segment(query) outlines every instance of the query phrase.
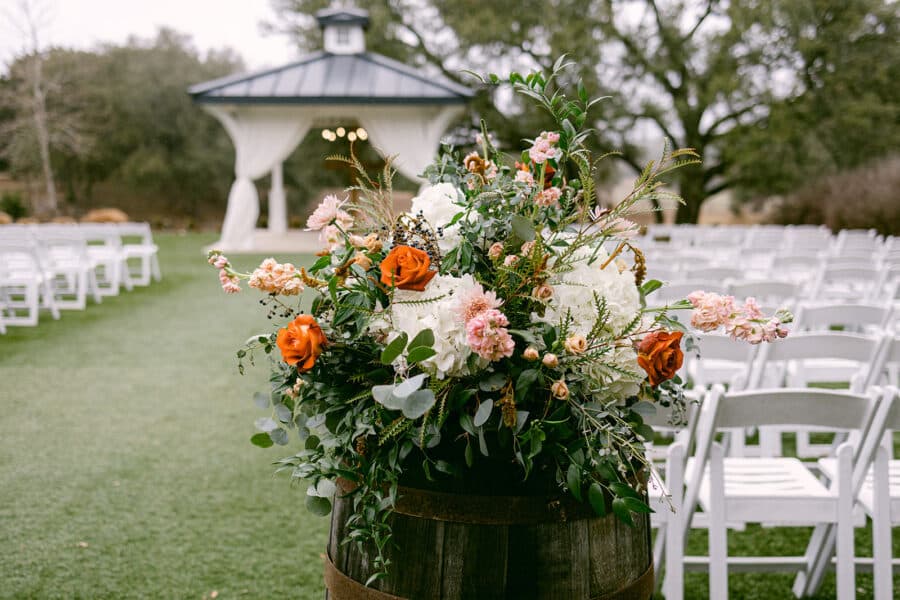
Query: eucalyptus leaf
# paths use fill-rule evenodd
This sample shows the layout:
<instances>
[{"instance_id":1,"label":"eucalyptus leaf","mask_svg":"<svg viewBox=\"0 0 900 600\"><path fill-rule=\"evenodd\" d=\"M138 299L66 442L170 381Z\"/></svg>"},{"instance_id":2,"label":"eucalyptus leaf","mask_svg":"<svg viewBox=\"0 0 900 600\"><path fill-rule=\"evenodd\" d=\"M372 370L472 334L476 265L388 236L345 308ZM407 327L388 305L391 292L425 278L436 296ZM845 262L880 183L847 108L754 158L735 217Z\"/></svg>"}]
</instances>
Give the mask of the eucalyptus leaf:
<instances>
[{"instance_id":1,"label":"eucalyptus leaf","mask_svg":"<svg viewBox=\"0 0 900 600\"><path fill-rule=\"evenodd\" d=\"M293 418L293 412L286 405L278 403L274 407L275 413L277 417L281 422L286 423L290 423Z\"/></svg>"},{"instance_id":2,"label":"eucalyptus leaf","mask_svg":"<svg viewBox=\"0 0 900 600\"><path fill-rule=\"evenodd\" d=\"M516 426L515 431L516 433L520 432L526 423L529 415L529 411L516 410Z\"/></svg>"},{"instance_id":3,"label":"eucalyptus leaf","mask_svg":"<svg viewBox=\"0 0 900 600\"><path fill-rule=\"evenodd\" d=\"M594 482L589 486L588 495L589 502L597 515L602 517L606 515L608 511L607 510L606 503L602 486L598 483Z\"/></svg>"},{"instance_id":4,"label":"eucalyptus leaf","mask_svg":"<svg viewBox=\"0 0 900 600\"><path fill-rule=\"evenodd\" d=\"M645 400L641 400L629 408L634 412L642 416L652 416L656 414L656 406L652 403Z\"/></svg>"},{"instance_id":5,"label":"eucalyptus leaf","mask_svg":"<svg viewBox=\"0 0 900 600\"><path fill-rule=\"evenodd\" d=\"M434 332L430 329L424 329L415 336L409 344L409 349L412 350L419 347L432 347L435 341Z\"/></svg>"},{"instance_id":6,"label":"eucalyptus leaf","mask_svg":"<svg viewBox=\"0 0 900 600\"><path fill-rule=\"evenodd\" d=\"M479 387L481 390L490 392L494 391L498 391L506 384L507 380L506 374L502 373L494 373L488 377L479 381Z\"/></svg>"},{"instance_id":7,"label":"eucalyptus leaf","mask_svg":"<svg viewBox=\"0 0 900 600\"><path fill-rule=\"evenodd\" d=\"M284 429L279 427L271 431L267 434L275 444L282 445L288 445L288 438L287 431Z\"/></svg>"},{"instance_id":8,"label":"eucalyptus leaf","mask_svg":"<svg viewBox=\"0 0 900 600\"><path fill-rule=\"evenodd\" d=\"M395 387L393 391L393 396L397 398L405 398L415 391L420 389L425 380L426 376L425 374L418 374L402 382Z\"/></svg>"},{"instance_id":9,"label":"eucalyptus leaf","mask_svg":"<svg viewBox=\"0 0 900 600\"><path fill-rule=\"evenodd\" d=\"M577 500L582 502L581 483L581 472L578 466L571 463L567 471L567 485L571 494Z\"/></svg>"},{"instance_id":10,"label":"eucalyptus leaf","mask_svg":"<svg viewBox=\"0 0 900 600\"><path fill-rule=\"evenodd\" d=\"M329 499L317 496L312 496L308 495L305 502L307 510L313 514L319 516L327 516L331 511L331 502Z\"/></svg>"},{"instance_id":11,"label":"eucalyptus leaf","mask_svg":"<svg viewBox=\"0 0 900 600\"><path fill-rule=\"evenodd\" d=\"M435 396L432 390L428 389L422 389L414 392L407 396L403 402L402 411L404 416L410 419L416 419L420 417L433 407L436 402Z\"/></svg>"},{"instance_id":12,"label":"eucalyptus leaf","mask_svg":"<svg viewBox=\"0 0 900 600\"><path fill-rule=\"evenodd\" d=\"M407 356L407 362L410 364L417 364L434 356L438 353L433 348L424 346L420 346L412 349Z\"/></svg>"},{"instance_id":13,"label":"eucalyptus leaf","mask_svg":"<svg viewBox=\"0 0 900 600\"><path fill-rule=\"evenodd\" d=\"M387 345L382 352L380 359L381 363L387 365L392 363L402 352L406 346L408 338L407 334L404 332L400 332L402 333L398 336Z\"/></svg>"},{"instance_id":14,"label":"eucalyptus leaf","mask_svg":"<svg viewBox=\"0 0 900 600\"><path fill-rule=\"evenodd\" d=\"M267 448L272 447L274 443L270 437L267 433L257 433L250 438L251 443L256 446L263 448Z\"/></svg>"},{"instance_id":15,"label":"eucalyptus leaf","mask_svg":"<svg viewBox=\"0 0 900 600\"><path fill-rule=\"evenodd\" d=\"M261 392L256 392L253 396L254 403L260 408L264 409L269 407L270 403L270 399L268 394Z\"/></svg>"},{"instance_id":16,"label":"eucalyptus leaf","mask_svg":"<svg viewBox=\"0 0 900 600\"><path fill-rule=\"evenodd\" d=\"M525 242L534 240L535 236L535 228L533 223L528 219L522 215L514 214L511 219L511 223L512 229L516 236Z\"/></svg>"},{"instance_id":17,"label":"eucalyptus leaf","mask_svg":"<svg viewBox=\"0 0 900 600\"><path fill-rule=\"evenodd\" d=\"M493 409L493 400L488 399L481 402L474 417L473 422L476 427L480 427L486 423L490 417Z\"/></svg>"},{"instance_id":18,"label":"eucalyptus leaf","mask_svg":"<svg viewBox=\"0 0 900 600\"><path fill-rule=\"evenodd\" d=\"M268 417L261 417L255 421L255 425L257 429L264 432L268 432L273 430L279 427L277 423L272 419Z\"/></svg>"}]
</instances>

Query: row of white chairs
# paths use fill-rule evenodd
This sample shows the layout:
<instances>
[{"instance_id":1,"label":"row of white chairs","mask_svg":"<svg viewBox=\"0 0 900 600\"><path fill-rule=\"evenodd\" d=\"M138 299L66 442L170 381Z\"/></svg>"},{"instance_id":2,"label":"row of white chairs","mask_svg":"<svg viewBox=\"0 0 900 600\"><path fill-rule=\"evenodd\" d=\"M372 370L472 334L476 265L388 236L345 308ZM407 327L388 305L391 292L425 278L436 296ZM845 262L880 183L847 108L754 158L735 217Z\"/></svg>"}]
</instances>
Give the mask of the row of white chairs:
<instances>
[{"instance_id":1,"label":"row of white chairs","mask_svg":"<svg viewBox=\"0 0 900 600\"><path fill-rule=\"evenodd\" d=\"M0 226L0 333L5 332L5 326L34 326L38 324L40 310L49 310L54 319L58 319L62 310L84 310L89 296L98 304L104 296L119 295L121 287L130 290L135 286L146 286L161 278L157 254L158 250L148 223L120 223L116 224L40 224Z\"/></svg>"},{"instance_id":2,"label":"row of white chairs","mask_svg":"<svg viewBox=\"0 0 900 600\"><path fill-rule=\"evenodd\" d=\"M767 249L785 252L807 253L812 252L822 252L835 255L894 254L900 251L900 243L894 236L879 236L875 230L841 230L835 235L825 226L734 225L707 226L681 224L677 225L649 225L645 238L641 243L643 249L659 247L689 249L687 248L704 249L723 247L737 247L747 249Z\"/></svg>"},{"instance_id":3,"label":"row of white chairs","mask_svg":"<svg viewBox=\"0 0 900 600\"><path fill-rule=\"evenodd\" d=\"M857 568L872 567L876 600L892 599L894 563L891 554L891 526L900 522L900 462L890 460L885 443L885 432L900 428L900 404L896 387L870 387L867 393L801 388L728 391L718 384L704 395L701 405L667 450L665 477L653 477L650 493L654 524L658 529L654 553L657 572L664 572L663 590L667 600L684 598L684 570L709 571L709 598L727 599L729 571L771 571L795 573L793 592L799 598L816 593L827 570L834 564L837 572L837 599L848 600L856 595L855 575ZM851 434L829 457L819 461L815 470L795 457L728 457L717 436L722 432L748 427L813 428ZM814 526L813 532L803 556L728 556L727 529L755 522L771 527ZM873 559L857 560L854 553L854 508L861 509L873 522ZM707 556L685 556L685 545L699 506L709 541ZM647 421L657 427L667 426L667 416L661 410Z\"/></svg>"}]
</instances>

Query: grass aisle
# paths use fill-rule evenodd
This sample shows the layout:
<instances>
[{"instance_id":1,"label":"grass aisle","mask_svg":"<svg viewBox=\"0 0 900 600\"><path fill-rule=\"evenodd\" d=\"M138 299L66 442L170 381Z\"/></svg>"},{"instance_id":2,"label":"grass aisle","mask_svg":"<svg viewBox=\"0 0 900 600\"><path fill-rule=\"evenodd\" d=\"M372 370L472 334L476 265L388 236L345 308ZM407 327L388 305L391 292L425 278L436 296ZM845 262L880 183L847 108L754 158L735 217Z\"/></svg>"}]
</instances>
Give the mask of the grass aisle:
<instances>
[{"instance_id":1,"label":"grass aisle","mask_svg":"<svg viewBox=\"0 0 900 600\"><path fill-rule=\"evenodd\" d=\"M287 453L283 447L263 451L248 444L255 418L263 414L251 402L252 393L266 384L265 368L250 369L246 378L237 375L233 353L247 337L268 327L254 292L225 298L200 249L214 238L200 235L158 235L164 281L115 297L81 312L64 312L59 322L43 316L38 328L10 328L0 339L0 550L0 598L202 598L217 590L219 598L321 597L321 561L328 521L309 515L303 505L303 487L291 487L284 477L273 478L270 462ZM248 256L235 262L249 267L256 259Z\"/></svg>"}]
</instances>

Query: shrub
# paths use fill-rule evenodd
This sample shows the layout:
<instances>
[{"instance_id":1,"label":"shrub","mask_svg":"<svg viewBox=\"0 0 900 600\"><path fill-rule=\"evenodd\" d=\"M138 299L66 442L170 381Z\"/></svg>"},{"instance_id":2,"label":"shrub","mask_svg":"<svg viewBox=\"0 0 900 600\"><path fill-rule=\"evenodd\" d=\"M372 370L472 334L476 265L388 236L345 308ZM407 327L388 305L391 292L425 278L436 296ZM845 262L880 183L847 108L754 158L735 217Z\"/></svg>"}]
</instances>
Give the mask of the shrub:
<instances>
[{"instance_id":1,"label":"shrub","mask_svg":"<svg viewBox=\"0 0 900 600\"><path fill-rule=\"evenodd\" d=\"M0 210L10 216L13 220L17 220L25 216L28 212L26 203L24 201L20 192L4 192L0 200Z\"/></svg>"},{"instance_id":2,"label":"shrub","mask_svg":"<svg viewBox=\"0 0 900 600\"><path fill-rule=\"evenodd\" d=\"M876 229L880 234L891 235L900 234L900 154L876 161L865 166L835 174L802 187L784 199L773 214L773 222L783 224L825 224L834 231L842 229Z\"/></svg>"}]
</instances>

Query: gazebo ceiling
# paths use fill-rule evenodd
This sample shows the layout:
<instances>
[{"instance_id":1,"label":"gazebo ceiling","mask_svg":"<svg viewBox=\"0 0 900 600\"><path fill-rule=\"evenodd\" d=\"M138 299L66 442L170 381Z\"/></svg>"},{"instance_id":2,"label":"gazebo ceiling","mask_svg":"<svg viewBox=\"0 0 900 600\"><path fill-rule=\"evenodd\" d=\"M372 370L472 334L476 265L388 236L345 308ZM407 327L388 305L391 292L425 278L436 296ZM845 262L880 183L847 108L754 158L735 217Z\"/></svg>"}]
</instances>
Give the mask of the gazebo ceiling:
<instances>
[{"instance_id":1,"label":"gazebo ceiling","mask_svg":"<svg viewBox=\"0 0 900 600\"><path fill-rule=\"evenodd\" d=\"M444 77L424 74L404 64L375 53L337 54L321 51L307 56L296 62L278 68L223 78L192 86L188 91L197 103L253 104L464 104L474 95L473 91Z\"/></svg>"}]
</instances>

